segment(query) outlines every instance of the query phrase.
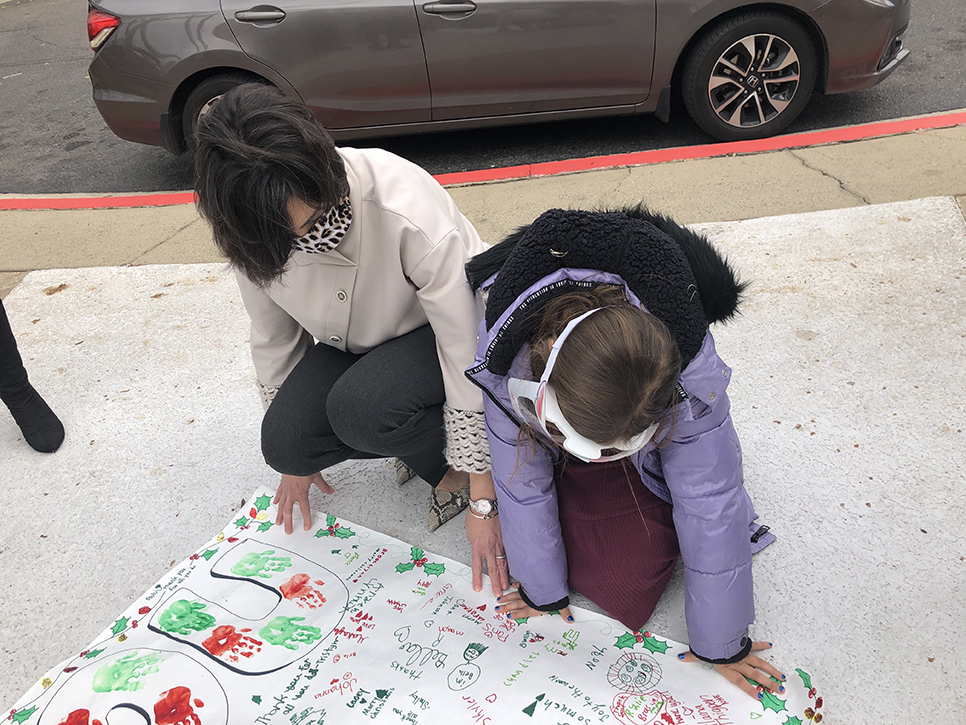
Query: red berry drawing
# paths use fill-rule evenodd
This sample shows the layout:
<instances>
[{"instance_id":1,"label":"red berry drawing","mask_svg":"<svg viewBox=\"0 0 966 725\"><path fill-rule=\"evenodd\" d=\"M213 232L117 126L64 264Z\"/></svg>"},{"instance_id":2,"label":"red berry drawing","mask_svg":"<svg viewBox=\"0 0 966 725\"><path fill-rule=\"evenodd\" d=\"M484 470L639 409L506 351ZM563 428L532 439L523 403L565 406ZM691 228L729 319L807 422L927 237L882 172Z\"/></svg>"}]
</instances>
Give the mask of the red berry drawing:
<instances>
[{"instance_id":1,"label":"red berry drawing","mask_svg":"<svg viewBox=\"0 0 966 725\"><path fill-rule=\"evenodd\" d=\"M257 510L254 507L250 509L249 515L252 519L256 518L258 514Z\"/></svg>"},{"instance_id":2,"label":"red berry drawing","mask_svg":"<svg viewBox=\"0 0 966 725\"><path fill-rule=\"evenodd\" d=\"M814 698L814 697L816 693L816 688L812 687L814 688L809 689L808 694L808 698L810 699Z\"/></svg>"},{"instance_id":3,"label":"red berry drawing","mask_svg":"<svg viewBox=\"0 0 966 725\"><path fill-rule=\"evenodd\" d=\"M823 703L823 698L819 696L816 700L815 705L816 709L820 709L822 707Z\"/></svg>"},{"instance_id":4,"label":"red berry drawing","mask_svg":"<svg viewBox=\"0 0 966 725\"><path fill-rule=\"evenodd\" d=\"M645 631L642 635L646 638L650 638L652 636L650 632L649 631Z\"/></svg>"},{"instance_id":5,"label":"red berry drawing","mask_svg":"<svg viewBox=\"0 0 966 725\"><path fill-rule=\"evenodd\" d=\"M151 608L147 606L142 606L138 611L139 614L143 616L144 615L148 614L151 610Z\"/></svg>"},{"instance_id":6,"label":"red berry drawing","mask_svg":"<svg viewBox=\"0 0 966 725\"><path fill-rule=\"evenodd\" d=\"M132 628L137 628L138 626L138 621L136 620L132 620L131 623Z\"/></svg>"},{"instance_id":7,"label":"red berry drawing","mask_svg":"<svg viewBox=\"0 0 966 725\"><path fill-rule=\"evenodd\" d=\"M238 541L239 539L236 537L230 537L226 540L230 543L234 543ZM241 527L244 528L248 528L246 527Z\"/></svg>"}]
</instances>

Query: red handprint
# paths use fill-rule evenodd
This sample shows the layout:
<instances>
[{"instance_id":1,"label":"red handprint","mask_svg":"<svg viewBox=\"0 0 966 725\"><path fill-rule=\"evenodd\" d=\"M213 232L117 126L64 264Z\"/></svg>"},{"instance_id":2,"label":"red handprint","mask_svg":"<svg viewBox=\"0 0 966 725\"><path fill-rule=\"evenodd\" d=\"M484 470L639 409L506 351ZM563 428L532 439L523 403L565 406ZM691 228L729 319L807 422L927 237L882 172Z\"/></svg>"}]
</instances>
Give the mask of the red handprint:
<instances>
[{"instance_id":1,"label":"red handprint","mask_svg":"<svg viewBox=\"0 0 966 725\"><path fill-rule=\"evenodd\" d=\"M202 725L201 719L192 707L190 690L186 687L179 686L162 693L161 698L154 706L155 725ZM203 707L203 703L195 698L194 703L196 707Z\"/></svg>"},{"instance_id":2,"label":"red handprint","mask_svg":"<svg viewBox=\"0 0 966 725\"><path fill-rule=\"evenodd\" d=\"M295 575L280 585L280 591L286 599L294 601L300 608L316 609L326 602L326 598L317 590L310 585L310 578L307 574L301 573ZM321 587L325 583L320 580L313 582Z\"/></svg>"},{"instance_id":3,"label":"red handprint","mask_svg":"<svg viewBox=\"0 0 966 725\"><path fill-rule=\"evenodd\" d=\"M256 653L261 651L262 642L244 634L253 631L247 628L237 632L232 625L221 625L214 629L212 635L202 642L205 649L214 656L223 658L232 662L239 662L239 657L251 658Z\"/></svg>"}]
</instances>

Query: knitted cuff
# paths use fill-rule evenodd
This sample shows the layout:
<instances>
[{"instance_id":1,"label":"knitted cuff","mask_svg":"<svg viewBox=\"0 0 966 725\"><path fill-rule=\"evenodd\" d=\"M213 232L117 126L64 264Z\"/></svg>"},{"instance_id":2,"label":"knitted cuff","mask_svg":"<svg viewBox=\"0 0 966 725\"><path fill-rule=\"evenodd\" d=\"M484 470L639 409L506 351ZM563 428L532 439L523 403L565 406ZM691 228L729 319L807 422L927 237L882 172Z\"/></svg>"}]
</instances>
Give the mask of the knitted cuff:
<instances>
[{"instance_id":1,"label":"knitted cuff","mask_svg":"<svg viewBox=\"0 0 966 725\"><path fill-rule=\"evenodd\" d=\"M532 609L543 612L552 612L559 611L569 606L569 595L555 602L544 605L536 605L525 592L521 583L518 587L518 592L522 600Z\"/></svg>"},{"instance_id":2,"label":"knitted cuff","mask_svg":"<svg viewBox=\"0 0 966 725\"><path fill-rule=\"evenodd\" d=\"M752 640L748 637L743 637L740 643L741 649L734 655L730 657L715 659L707 658L699 654L692 649L691 651L698 659L711 664L731 664L739 661L743 659L750 653L752 645Z\"/></svg>"},{"instance_id":3,"label":"knitted cuff","mask_svg":"<svg viewBox=\"0 0 966 725\"><path fill-rule=\"evenodd\" d=\"M446 460L454 469L471 473L487 473L491 468L488 443L485 428L483 411L467 411L454 409L444 404L443 413L446 442L444 453Z\"/></svg>"},{"instance_id":4,"label":"knitted cuff","mask_svg":"<svg viewBox=\"0 0 966 725\"><path fill-rule=\"evenodd\" d=\"M276 395L280 387L279 385L266 385L256 380L258 386L259 392L264 409L266 412L268 410Z\"/></svg>"}]
</instances>

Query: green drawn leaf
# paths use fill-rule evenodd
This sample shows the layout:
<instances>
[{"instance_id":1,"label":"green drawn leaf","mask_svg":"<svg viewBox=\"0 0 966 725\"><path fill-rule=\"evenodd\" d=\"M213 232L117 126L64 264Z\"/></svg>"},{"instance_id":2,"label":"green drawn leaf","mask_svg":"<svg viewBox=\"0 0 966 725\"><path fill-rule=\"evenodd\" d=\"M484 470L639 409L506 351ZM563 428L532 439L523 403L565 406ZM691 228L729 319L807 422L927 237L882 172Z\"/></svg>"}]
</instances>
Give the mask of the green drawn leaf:
<instances>
[{"instance_id":1,"label":"green drawn leaf","mask_svg":"<svg viewBox=\"0 0 966 725\"><path fill-rule=\"evenodd\" d=\"M518 624L524 624L528 622L529 617L522 617L524 618L520 618L513 620Z\"/></svg>"},{"instance_id":2,"label":"green drawn leaf","mask_svg":"<svg viewBox=\"0 0 966 725\"><path fill-rule=\"evenodd\" d=\"M324 538L328 536L329 535L329 531L325 528L321 528L315 533L315 538Z\"/></svg>"},{"instance_id":3,"label":"green drawn leaf","mask_svg":"<svg viewBox=\"0 0 966 725\"><path fill-rule=\"evenodd\" d=\"M236 527L241 528L249 524L249 520L244 516L233 522Z\"/></svg>"},{"instance_id":4,"label":"green drawn leaf","mask_svg":"<svg viewBox=\"0 0 966 725\"><path fill-rule=\"evenodd\" d=\"M326 526L328 527L332 527L335 525L336 521L336 517L333 515L329 514L326 518Z\"/></svg>"},{"instance_id":5,"label":"green drawn leaf","mask_svg":"<svg viewBox=\"0 0 966 725\"><path fill-rule=\"evenodd\" d=\"M410 571L415 568L415 562L408 562L410 563L400 564L395 567L395 569L398 573L402 573Z\"/></svg>"},{"instance_id":6,"label":"green drawn leaf","mask_svg":"<svg viewBox=\"0 0 966 725\"><path fill-rule=\"evenodd\" d=\"M16 723L22 723L32 716L32 714L38 709L35 707L31 707L30 709L18 711L12 715L12 721Z\"/></svg>"},{"instance_id":7,"label":"green drawn leaf","mask_svg":"<svg viewBox=\"0 0 966 725\"><path fill-rule=\"evenodd\" d=\"M445 564L428 563L423 566L423 568L427 575L438 576L445 572Z\"/></svg>"},{"instance_id":8,"label":"green drawn leaf","mask_svg":"<svg viewBox=\"0 0 966 725\"><path fill-rule=\"evenodd\" d=\"M777 713L783 710L787 710L785 705L785 701L775 696L773 693L766 689L764 689L762 693L763 697L760 701L765 710L772 710Z\"/></svg>"},{"instance_id":9,"label":"green drawn leaf","mask_svg":"<svg viewBox=\"0 0 966 725\"><path fill-rule=\"evenodd\" d=\"M631 633L625 633L618 638L615 647L620 648L633 648L637 641L635 635Z\"/></svg>"},{"instance_id":10,"label":"green drawn leaf","mask_svg":"<svg viewBox=\"0 0 966 725\"><path fill-rule=\"evenodd\" d=\"M129 618L119 618L115 623L112 628L112 632L115 636L119 634L128 628Z\"/></svg>"},{"instance_id":11,"label":"green drawn leaf","mask_svg":"<svg viewBox=\"0 0 966 725\"><path fill-rule=\"evenodd\" d=\"M261 696L259 695L256 695L252 696L252 702L256 704L261 704L262 700Z\"/></svg>"},{"instance_id":12,"label":"green drawn leaf","mask_svg":"<svg viewBox=\"0 0 966 725\"><path fill-rule=\"evenodd\" d=\"M84 655L84 659L92 659L96 657L105 651L104 649L100 649L96 650L93 650Z\"/></svg>"},{"instance_id":13,"label":"green drawn leaf","mask_svg":"<svg viewBox=\"0 0 966 725\"><path fill-rule=\"evenodd\" d=\"M341 553L341 549L335 549L330 551L331 554L336 555Z\"/></svg>"},{"instance_id":14,"label":"green drawn leaf","mask_svg":"<svg viewBox=\"0 0 966 725\"><path fill-rule=\"evenodd\" d=\"M417 547L412 547L411 552L411 556L414 561L423 558L424 554L423 550Z\"/></svg>"},{"instance_id":15,"label":"green drawn leaf","mask_svg":"<svg viewBox=\"0 0 966 725\"><path fill-rule=\"evenodd\" d=\"M357 535L349 529L345 528L334 529L334 534L336 538L344 539Z\"/></svg>"},{"instance_id":16,"label":"green drawn leaf","mask_svg":"<svg viewBox=\"0 0 966 725\"><path fill-rule=\"evenodd\" d=\"M811 689L812 687L811 679L809 674L800 669L796 669L796 671L802 679L804 685L806 689Z\"/></svg>"},{"instance_id":17,"label":"green drawn leaf","mask_svg":"<svg viewBox=\"0 0 966 725\"><path fill-rule=\"evenodd\" d=\"M209 562L213 556L217 553L217 550L206 550L202 555L201 553L201 557L205 558Z\"/></svg>"},{"instance_id":18,"label":"green drawn leaf","mask_svg":"<svg viewBox=\"0 0 966 725\"><path fill-rule=\"evenodd\" d=\"M264 532L270 530L274 524L270 521L265 521L260 524L257 530L259 532Z\"/></svg>"},{"instance_id":19,"label":"green drawn leaf","mask_svg":"<svg viewBox=\"0 0 966 725\"><path fill-rule=\"evenodd\" d=\"M256 510L260 512L268 509L268 508L271 503L271 497L264 495L257 497L254 503Z\"/></svg>"},{"instance_id":20,"label":"green drawn leaf","mask_svg":"<svg viewBox=\"0 0 966 725\"><path fill-rule=\"evenodd\" d=\"M798 717L794 717L790 716L785 722L784 725L802 725L802 721Z\"/></svg>"},{"instance_id":21,"label":"green drawn leaf","mask_svg":"<svg viewBox=\"0 0 966 725\"><path fill-rule=\"evenodd\" d=\"M665 654L669 646L666 641L661 641L653 637L645 637L642 641L643 646L651 652Z\"/></svg>"}]
</instances>

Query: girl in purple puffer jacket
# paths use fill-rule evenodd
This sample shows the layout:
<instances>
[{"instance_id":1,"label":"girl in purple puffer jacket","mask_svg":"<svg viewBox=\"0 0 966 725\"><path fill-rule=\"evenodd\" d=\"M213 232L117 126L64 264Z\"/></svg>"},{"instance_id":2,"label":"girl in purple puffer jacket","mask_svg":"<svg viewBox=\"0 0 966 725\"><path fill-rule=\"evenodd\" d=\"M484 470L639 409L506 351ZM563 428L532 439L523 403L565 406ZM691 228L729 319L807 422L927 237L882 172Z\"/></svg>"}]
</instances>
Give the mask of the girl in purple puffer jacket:
<instances>
[{"instance_id":1,"label":"girl in purple puffer jacket","mask_svg":"<svg viewBox=\"0 0 966 725\"><path fill-rule=\"evenodd\" d=\"M668 582L680 553L685 567L685 608L691 652L682 658L705 660L754 697L762 694L746 677L769 689L783 692L781 673L753 653L771 644L751 641L747 630L754 618L751 555L775 539L760 525L743 483L741 449L731 419L727 392L732 370L718 358L708 324L734 316L744 287L726 262L705 238L640 207L614 212L552 210L471 261L466 270L472 286L484 290L487 300L475 364L466 374L485 392L485 416L504 545L511 572L520 586L500 599L499 610L514 618L555 611L570 619L568 589L575 588L634 631L643 628Z\"/></svg>"}]
</instances>

